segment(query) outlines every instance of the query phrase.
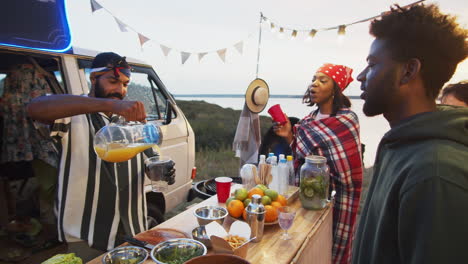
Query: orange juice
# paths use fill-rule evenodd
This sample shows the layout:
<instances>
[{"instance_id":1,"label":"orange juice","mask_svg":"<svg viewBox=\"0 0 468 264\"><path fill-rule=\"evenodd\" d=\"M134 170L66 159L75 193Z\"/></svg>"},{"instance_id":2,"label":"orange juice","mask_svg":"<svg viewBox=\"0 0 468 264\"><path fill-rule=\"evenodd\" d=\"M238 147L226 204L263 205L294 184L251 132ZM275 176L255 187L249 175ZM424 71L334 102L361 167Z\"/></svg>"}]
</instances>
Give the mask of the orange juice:
<instances>
[{"instance_id":1,"label":"orange juice","mask_svg":"<svg viewBox=\"0 0 468 264\"><path fill-rule=\"evenodd\" d=\"M96 154L103 160L110 162L121 162L126 161L132 158L141 152L145 150L154 146L154 144L133 144L129 145L121 144L117 144L113 143L108 145L107 150L96 146L95 147Z\"/></svg>"}]
</instances>

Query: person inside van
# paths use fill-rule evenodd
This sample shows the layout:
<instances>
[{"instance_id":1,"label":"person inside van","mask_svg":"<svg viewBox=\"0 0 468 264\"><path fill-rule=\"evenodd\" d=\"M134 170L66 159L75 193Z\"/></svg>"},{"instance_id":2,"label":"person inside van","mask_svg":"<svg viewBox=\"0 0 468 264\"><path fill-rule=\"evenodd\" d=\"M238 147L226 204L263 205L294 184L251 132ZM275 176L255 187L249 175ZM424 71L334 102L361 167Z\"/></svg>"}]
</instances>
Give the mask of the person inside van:
<instances>
[{"instance_id":1,"label":"person inside van","mask_svg":"<svg viewBox=\"0 0 468 264\"><path fill-rule=\"evenodd\" d=\"M59 240L68 243L68 250L75 253L85 261L93 258L121 244L123 235L133 236L147 229L147 211L144 187L144 158L142 153L126 162L112 163L101 160L97 157L93 148L93 139L96 132L111 121L116 116L122 116L128 121L138 121L145 122L146 112L142 102L121 100L126 96L131 76L131 69L124 57L112 52L105 52L97 55L93 61L90 78L92 86L89 95L54 95L38 97L30 102L27 108L28 114L32 119L51 125L51 136L58 140L61 151L58 178L58 188L56 206Z\"/></svg>"},{"instance_id":2,"label":"person inside van","mask_svg":"<svg viewBox=\"0 0 468 264\"><path fill-rule=\"evenodd\" d=\"M32 191L19 193L12 202L18 209L11 214L14 220L10 222L7 229L13 233L14 240L21 244L28 244L37 239L34 235L23 235L35 233L27 231L34 228L32 221L39 220L41 224L48 225L47 229L55 230L54 226L56 221L53 210L53 202L55 193L56 181L55 175L59 157L53 142L49 136L41 132L27 115L26 106L32 99L52 92L51 85L39 64L30 62L33 58L25 59L9 67L3 85L3 91L0 103L1 128L0 177L7 179L12 184L21 180L23 187L18 189L22 191L25 185ZM54 232L48 232L47 237L55 241ZM12 187L7 191L13 191Z\"/></svg>"}]
</instances>

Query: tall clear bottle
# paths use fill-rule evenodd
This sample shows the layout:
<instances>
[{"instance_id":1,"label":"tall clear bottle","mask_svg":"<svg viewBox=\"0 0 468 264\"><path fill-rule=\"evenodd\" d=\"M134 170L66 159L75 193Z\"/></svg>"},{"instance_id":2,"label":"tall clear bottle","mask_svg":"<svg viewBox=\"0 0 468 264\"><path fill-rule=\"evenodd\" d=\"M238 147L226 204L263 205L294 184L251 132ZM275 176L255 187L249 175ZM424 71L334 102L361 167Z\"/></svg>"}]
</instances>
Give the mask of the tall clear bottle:
<instances>
[{"instance_id":1,"label":"tall clear bottle","mask_svg":"<svg viewBox=\"0 0 468 264\"><path fill-rule=\"evenodd\" d=\"M272 159L274 156L275 158L274 153L270 152L268 155L267 159L266 157L266 162L267 164L271 164Z\"/></svg>"},{"instance_id":2,"label":"tall clear bottle","mask_svg":"<svg viewBox=\"0 0 468 264\"><path fill-rule=\"evenodd\" d=\"M279 179L277 162L277 158L276 156L272 156L271 159L271 172L272 180L269 184L268 187L278 192L279 192Z\"/></svg>"},{"instance_id":3,"label":"tall clear bottle","mask_svg":"<svg viewBox=\"0 0 468 264\"><path fill-rule=\"evenodd\" d=\"M283 158L283 159L280 160L278 167L278 193L284 195L286 195L288 190L289 172L289 169L287 165L287 160Z\"/></svg>"},{"instance_id":4,"label":"tall clear bottle","mask_svg":"<svg viewBox=\"0 0 468 264\"><path fill-rule=\"evenodd\" d=\"M294 169L293 157L292 155L288 155L287 158L287 164L289 171L288 184L291 186L296 186L296 179Z\"/></svg>"}]
</instances>

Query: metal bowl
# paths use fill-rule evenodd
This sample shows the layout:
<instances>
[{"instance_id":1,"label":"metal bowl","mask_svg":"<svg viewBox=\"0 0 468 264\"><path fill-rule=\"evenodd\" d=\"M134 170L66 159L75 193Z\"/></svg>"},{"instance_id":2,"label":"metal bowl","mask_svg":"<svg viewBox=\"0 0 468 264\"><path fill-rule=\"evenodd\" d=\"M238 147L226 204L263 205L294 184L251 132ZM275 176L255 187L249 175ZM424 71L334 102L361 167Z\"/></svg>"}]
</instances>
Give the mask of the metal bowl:
<instances>
[{"instance_id":1,"label":"metal bowl","mask_svg":"<svg viewBox=\"0 0 468 264\"><path fill-rule=\"evenodd\" d=\"M211 249L212 247L211 241L206 232L205 226L201 225L203 226L196 227L192 232L192 238L203 243L208 249Z\"/></svg>"},{"instance_id":2,"label":"metal bowl","mask_svg":"<svg viewBox=\"0 0 468 264\"><path fill-rule=\"evenodd\" d=\"M105 254L102 259L102 264L128 263L142 264L148 257L148 253L145 249L141 247L131 246L122 246L124 247L119 247L112 250ZM136 263L134 259L138 259Z\"/></svg>"},{"instance_id":3,"label":"metal bowl","mask_svg":"<svg viewBox=\"0 0 468 264\"><path fill-rule=\"evenodd\" d=\"M227 216L228 212L226 208L219 206L206 206L198 208L193 212L196 217L199 225L206 225L213 221L217 221L218 223L222 225L225 217Z\"/></svg>"},{"instance_id":4,"label":"metal bowl","mask_svg":"<svg viewBox=\"0 0 468 264\"><path fill-rule=\"evenodd\" d=\"M184 238L178 238L165 241L158 244L152 249L150 254L153 261L159 264L165 264L176 259L182 263L187 261L193 258L207 254L207 249L204 244L198 241L192 239Z\"/></svg>"}]
</instances>

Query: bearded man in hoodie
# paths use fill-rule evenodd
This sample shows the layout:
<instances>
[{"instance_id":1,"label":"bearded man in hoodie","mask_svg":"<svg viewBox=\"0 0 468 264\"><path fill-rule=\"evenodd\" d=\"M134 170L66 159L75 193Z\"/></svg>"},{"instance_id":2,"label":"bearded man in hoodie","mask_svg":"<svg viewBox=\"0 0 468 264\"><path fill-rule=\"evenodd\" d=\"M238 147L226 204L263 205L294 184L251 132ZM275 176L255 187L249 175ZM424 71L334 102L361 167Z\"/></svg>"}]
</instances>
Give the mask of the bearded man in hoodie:
<instances>
[{"instance_id":1,"label":"bearded man in hoodie","mask_svg":"<svg viewBox=\"0 0 468 264\"><path fill-rule=\"evenodd\" d=\"M371 23L370 32L375 38L367 58L368 65L357 77L363 91L361 98L365 100L363 111L368 116L384 115L391 127L380 142L374 166L374 174L358 227L353 254L353 263L465 263L468 259L468 153L468 109L448 106L437 106L435 100L443 85L451 78L458 64L467 57L467 30L460 27L452 16L441 14L435 5L416 5L409 8L396 7Z\"/></svg>"}]
</instances>

